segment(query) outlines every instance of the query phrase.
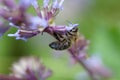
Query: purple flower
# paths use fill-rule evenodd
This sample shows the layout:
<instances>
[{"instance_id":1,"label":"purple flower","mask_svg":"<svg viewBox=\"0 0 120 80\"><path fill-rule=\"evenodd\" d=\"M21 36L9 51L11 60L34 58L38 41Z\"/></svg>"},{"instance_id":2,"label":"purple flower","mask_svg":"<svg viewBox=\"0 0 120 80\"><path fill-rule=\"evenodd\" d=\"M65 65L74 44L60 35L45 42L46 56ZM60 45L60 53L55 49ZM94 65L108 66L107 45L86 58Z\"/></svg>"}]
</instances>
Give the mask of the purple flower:
<instances>
[{"instance_id":1,"label":"purple flower","mask_svg":"<svg viewBox=\"0 0 120 80\"><path fill-rule=\"evenodd\" d=\"M24 80L22 79L11 76L0 74L0 80Z\"/></svg>"},{"instance_id":2,"label":"purple flower","mask_svg":"<svg viewBox=\"0 0 120 80\"><path fill-rule=\"evenodd\" d=\"M89 65L89 68L93 71L95 75L100 77L101 76L105 78L109 78L112 74L110 70L105 66L100 56L96 55L94 55L92 56L86 60L85 59L85 63L88 67Z\"/></svg>"},{"instance_id":3,"label":"purple flower","mask_svg":"<svg viewBox=\"0 0 120 80\"><path fill-rule=\"evenodd\" d=\"M78 38L74 43L68 50L71 54L73 54L79 58L80 59L86 60L84 59L86 59L88 54L87 55L87 50L89 42L89 41L84 38L85 37L81 35L80 34ZM73 55L72 57L74 58Z\"/></svg>"},{"instance_id":4,"label":"purple flower","mask_svg":"<svg viewBox=\"0 0 120 80\"><path fill-rule=\"evenodd\" d=\"M59 11L63 9L62 6L62 5L64 1L65 0L62 0L58 2L58 0L56 0L52 1L52 5L49 5L50 1L51 0L43 0L43 6L41 9L40 6L38 4L37 0L19 0L19 1L18 5L14 0L0 0L1 3L5 5L1 8L0 9L0 17L1 17L7 21L8 21L8 22L7 26L12 27L10 26L14 27L13 26L19 29L18 30L15 34L8 34L8 36L12 36L17 38L15 39L18 39L27 40L27 39L32 37L42 32L46 32L44 31L47 27L47 33L51 34L52 33L48 33L52 30L52 31L56 30L61 31L61 29L64 31L70 28L69 27L69 26L64 25L60 26L59 25L55 25L55 18L59 12ZM32 5L33 6L36 12L37 16L33 16L32 14L27 13L27 9ZM8 29L4 31L0 28L1 33L5 33Z\"/></svg>"},{"instance_id":5,"label":"purple flower","mask_svg":"<svg viewBox=\"0 0 120 80\"><path fill-rule=\"evenodd\" d=\"M46 68L41 62L39 58L35 57L23 57L25 58L21 58L19 61L19 62L14 63L12 67L12 73L9 75L20 79L29 80L45 80L52 75L52 71L51 70Z\"/></svg>"}]
</instances>

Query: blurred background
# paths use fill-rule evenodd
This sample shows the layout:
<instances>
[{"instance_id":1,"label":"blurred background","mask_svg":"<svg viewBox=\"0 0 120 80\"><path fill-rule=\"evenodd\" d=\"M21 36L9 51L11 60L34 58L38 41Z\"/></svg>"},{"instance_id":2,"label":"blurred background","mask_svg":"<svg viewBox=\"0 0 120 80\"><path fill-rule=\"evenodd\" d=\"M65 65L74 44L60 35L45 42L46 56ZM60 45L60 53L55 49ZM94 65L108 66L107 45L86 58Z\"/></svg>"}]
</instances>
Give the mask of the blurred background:
<instances>
[{"instance_id":1,"label":"blurred background","mask_svg":"<svg viewBox=\"0 0 120 80\"><path fill-rule=\"evenodd\" d=\"M64 8L57 17L56 19L56 23L57 25L61 25L68 24L67 20L73 23L78 23L80 24L79 29L80 33L84 35L86 39L90 40L90 43L88 51L88 55L92 55L97 54L102 58L104 64L109 67L113 73L113 76L108 80L120 80L120 62L119 64L120 58L120 4L120 0L65 0L64 4ZM48 46L50 42L51 42L55 39L49 35L45 33L44 32L44 36L38 35L32 38L25 42L26 41L19 40L15 40L15 38L8 37L7 34L10 33L15 33L16 29L15 28L11 28L4 36L0 38L0 73L9 74L12 63L17 61L20 57L30 55L39 56L44 64L49 68L53 70L54 74L52 74L54 75L47 80L75 80L76 75L85 70L78 64L72 65L70 66L69 62L69 58L67 54L67 51L61 51L57 52L53 50ZM33 13L33 8L29 8L29 12ZM41 5L42 0L39 0Z\"/></svg>"}]
</instances>

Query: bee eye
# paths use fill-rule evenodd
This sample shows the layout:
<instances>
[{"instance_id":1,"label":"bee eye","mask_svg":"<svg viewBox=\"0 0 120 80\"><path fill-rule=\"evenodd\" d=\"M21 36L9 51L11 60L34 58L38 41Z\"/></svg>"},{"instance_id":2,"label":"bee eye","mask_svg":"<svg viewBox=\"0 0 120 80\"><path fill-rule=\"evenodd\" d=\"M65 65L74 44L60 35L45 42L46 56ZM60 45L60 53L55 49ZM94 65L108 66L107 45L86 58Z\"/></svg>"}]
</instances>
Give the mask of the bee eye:
<instances>
[{"instance_id":1,"label":"bee eye","mask_svg":"<svg viewBox=\"0 0 120 80\"><path fill-rule=\"evenodd\" d=\"M77 32L79 30L75 27L71 30L69 31L71 32Z\"/></svg>"}]
</instances>

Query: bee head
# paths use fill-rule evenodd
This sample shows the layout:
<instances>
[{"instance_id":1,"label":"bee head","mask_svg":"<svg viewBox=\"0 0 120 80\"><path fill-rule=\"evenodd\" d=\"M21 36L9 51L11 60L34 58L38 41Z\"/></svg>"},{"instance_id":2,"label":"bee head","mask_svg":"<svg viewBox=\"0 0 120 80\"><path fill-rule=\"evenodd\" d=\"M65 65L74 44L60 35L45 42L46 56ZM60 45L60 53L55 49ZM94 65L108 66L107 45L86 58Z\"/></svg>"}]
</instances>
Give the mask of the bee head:
<instances>
[{"instance_id":1,"label":"bee head","mask_svg":"<svg viewBox=\"0 0 120 80\"><path fill-rule=\"evenodd\" d=\"M74 24L69 21L69 24L66 29L69 31L71 31L74 30L72 31L76 30L79 25L80 24Z\"/></svg>"},{"instance_id":2,"label":"bee head","mask_svg":"<svg viewBox=\"0 0 120 80\"><path fill-rule=\"evenodd\" d=\"M77 32L78 30L78 25L80 24L70 24L71 29L70 32Z\"/></svg>"}]
</instances>

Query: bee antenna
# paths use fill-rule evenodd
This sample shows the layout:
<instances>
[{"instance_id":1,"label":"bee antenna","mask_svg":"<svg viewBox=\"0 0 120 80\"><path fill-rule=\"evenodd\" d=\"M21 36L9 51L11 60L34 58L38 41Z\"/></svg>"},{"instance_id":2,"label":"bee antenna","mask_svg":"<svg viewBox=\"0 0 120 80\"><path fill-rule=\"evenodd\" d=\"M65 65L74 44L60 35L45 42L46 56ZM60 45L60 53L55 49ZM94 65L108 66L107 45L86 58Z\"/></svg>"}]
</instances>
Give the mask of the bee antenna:
<instances>
[{"instance_id":1,"label":"bee antenna","mask_svg":"<svg viewBox=\"0 0 120 80\"><path fill-rule=\"evenodd\" d=\"M69 23L70 27L72 24L72 26L76 27L80 24L73 24L71 21L67 20L65 20Z\"/></svg>"},{"instance_id":2,"label":"bee antenna","mask_svg":"<svg viewBox=\"0 0 120 80\"><path fill-rule=\"evenodd\" d=\"M71 21L67 20L66 21L67 23L72 24L73 24Z\"/></svg>"}]
</instances>

